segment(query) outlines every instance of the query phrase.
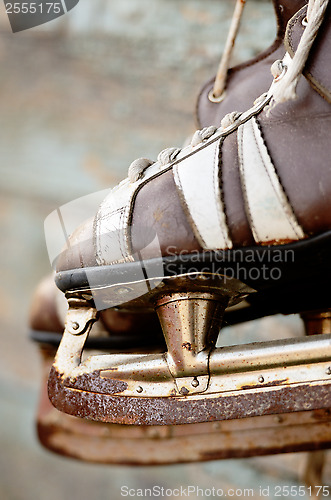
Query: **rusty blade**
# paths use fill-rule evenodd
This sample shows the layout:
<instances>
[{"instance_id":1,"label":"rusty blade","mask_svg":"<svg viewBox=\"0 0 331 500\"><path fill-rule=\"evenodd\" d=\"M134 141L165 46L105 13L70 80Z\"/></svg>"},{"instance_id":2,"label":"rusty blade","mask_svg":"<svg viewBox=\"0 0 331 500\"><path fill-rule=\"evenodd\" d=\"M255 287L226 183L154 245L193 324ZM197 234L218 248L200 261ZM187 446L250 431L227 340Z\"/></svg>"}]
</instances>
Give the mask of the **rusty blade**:
<instances>
[{"instance_id":1,"label":"rusty blade","mask_svg":"<svg viewBox=\"0 0 331 500\"><path fill-rule=\"evenodd\" d=\"M50 374L48 384L48 391L51 401L56 408L65 413L98 421L124 424L147 425L166 425L190 423L194 423L252 417L257 416L327 408L331 407L331 380L326 380L309 383L300 383L277 386L256 387L210 395L198 394L190 396L172 397L136 397L119 395L125 389L119 380L103 379L99 376L99 372L78 377L74 381L63 379L53 366Z\"/></svg>"},{"instance_id":2,"label":"rusty blade","mask_svg":"<svg viewBox=\"0 0 331 500\"><path fill-rule=\"evenodd\" d=\"M241 458L271 454L322 449L329 448L331 444L331 409L299 412L280 415L272 415L234 420L193 424L156 426L132 426L89 421L68 415L57 410L51 404L47 395L47 376L52 360L52 356L44 358L45 375L37 418L38 437L42 445L52 452L83 461L108 464L155 465L206 461L218 459Z\"/></svg>"}]
</instances>

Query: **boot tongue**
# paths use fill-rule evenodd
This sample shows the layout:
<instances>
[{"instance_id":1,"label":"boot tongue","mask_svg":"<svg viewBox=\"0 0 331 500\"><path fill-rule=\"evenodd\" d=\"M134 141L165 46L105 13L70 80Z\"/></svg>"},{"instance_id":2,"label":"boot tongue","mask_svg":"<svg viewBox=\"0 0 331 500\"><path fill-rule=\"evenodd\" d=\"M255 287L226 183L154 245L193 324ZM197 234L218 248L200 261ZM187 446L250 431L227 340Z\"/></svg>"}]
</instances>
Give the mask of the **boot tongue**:
<instances>
[{"instance_id":1,"label":"boot tongue","mask_svg":"<svg viewBox=\"0 0 331 500\"><path fill-rule=\"evenodd\" d=\"M278 22L279 30L284 33L288 22L292 17L292 16L298 12L298 10L308 4L308 0L273 0L274 7L276 14Z\"/></svg>"},{"instance_id":2,"label":"boot tongue","mask_svg":"<svg viewBox=\"0 0 331 500\"><path fill-rule=\"evenodd\" d=\"M303 73L313 88L331 104L331 77L330 73L331 51L331 4L328 5L324 20L310 53ZM302 22L305 18L307 14L307 7L304 7L292 17L288 24L285 36L284 43L286 49L293 58L305 28Z\"/></svg>"}]
</instances>

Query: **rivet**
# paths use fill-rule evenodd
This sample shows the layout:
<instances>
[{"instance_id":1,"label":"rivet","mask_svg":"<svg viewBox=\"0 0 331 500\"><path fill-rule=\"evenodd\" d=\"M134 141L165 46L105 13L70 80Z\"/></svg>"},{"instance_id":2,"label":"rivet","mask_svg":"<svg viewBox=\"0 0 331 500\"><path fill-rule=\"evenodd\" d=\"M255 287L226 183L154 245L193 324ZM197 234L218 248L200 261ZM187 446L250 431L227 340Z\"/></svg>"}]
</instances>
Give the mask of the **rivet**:
<instances>
[{"instance_id":1,"label":"rivet","mask_svg":"<svg viewBox=\"0 0 331 500\"><path fill-rule=\"evenodd\" d=\"M138 386L136 390L137 392L138 393L142 393L143 391L143 389L140 385L139 388Z\"/></svg>"},{"instance_id":2,"label":"rivet","mask_svg":"<svg viewBox=\"0 0 331 500\"><path fill-rule=\"evenodd\" d=\"M326 370L326 374L329 375L331 375L331 367L329 366Z\"/></svg>"},{"instance_id":3,"label":"rivet","mask_svg":"<svg viewBox=\"0 0 331 500\"><path fill-rule=\"evenodd\" d=\"M258 379L259 383L263 383L264 381L264 377L262 376L261 375Z\"/></svg>"},{"instance_id":4,"label":"rivet","mask_svg":"<svg viewBox=\"0 0 331 500\"><path fill-rule=\"evenodd\" d=\"M75 322L72 322L72 329L76 331L77 330L79 329L79 323Z\"/></svg>"},{"instance_id":5,"label":"rivet","mask_svg":"<svg viewBox=\"0 0 331 500\"><path fill-rule=\"evenodd\" d=\"M191 383L192 386L194 387L198 387L199 385L199 380L198 382L197 378L194 378L192 382Z\"/></svg>"}]
</instances>

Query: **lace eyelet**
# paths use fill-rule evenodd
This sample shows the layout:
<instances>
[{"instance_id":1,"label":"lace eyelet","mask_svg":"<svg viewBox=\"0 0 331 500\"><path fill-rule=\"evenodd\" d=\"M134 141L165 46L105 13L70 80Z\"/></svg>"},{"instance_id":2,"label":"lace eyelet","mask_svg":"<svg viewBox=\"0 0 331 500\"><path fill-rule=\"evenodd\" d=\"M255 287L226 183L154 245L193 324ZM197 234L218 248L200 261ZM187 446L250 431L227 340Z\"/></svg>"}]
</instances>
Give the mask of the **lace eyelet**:
<instances>
[{"instance_id":1,"label":"lace eyelet","mask_svg":"<svg viewBox=\"0 0 331 500\"><path fill-rule=\"evenodd\" d=\"M274 77L274 82L277 82L281 80L284 76L288 68L286 64L285 66L283 63L282 73L281 71L280 75L275 78Z\"/></svg>"},{"instance_id":2,"label":"lace eyelet","mask_svg":"<svg viewBox=\"0 0 331 500\"><path fill-rule=\"evenodd\" d=\"M308 25L308 21L307 17L306 17L302 19L302 22L301 22L304 27L306 27Z\"/></svg>"},{"instance_id":3,"label":"lace eyelet","mask_svg":"<svg viewBox=\"0 0 331 500\"><path fill-rule=\"evenodd\" d=\"M226 91L223 91L221 95L219 97L215 97L213 91L213 89L211 89L208 94L208 98L210 102L216 103L220 103L221 102L225 99L226 95Z\"/></svg>"}]
</instances>

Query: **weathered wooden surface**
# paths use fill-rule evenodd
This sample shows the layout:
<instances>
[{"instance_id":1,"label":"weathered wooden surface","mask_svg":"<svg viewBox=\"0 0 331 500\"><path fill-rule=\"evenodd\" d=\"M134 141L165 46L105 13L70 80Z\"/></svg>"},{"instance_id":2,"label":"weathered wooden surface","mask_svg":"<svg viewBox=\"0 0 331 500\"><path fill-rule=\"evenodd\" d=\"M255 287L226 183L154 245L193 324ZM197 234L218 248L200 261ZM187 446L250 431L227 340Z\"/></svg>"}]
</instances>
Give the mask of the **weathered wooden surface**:
<instances>
[{"instance_id":1,"label":"weathered wooden surface","mask_svg":"<svg viewBox=\"0 0 331 500\"><path fill-rule=\"evenodd\" d=\"M0 155L0 220L2 229L0 275L0 349L1 353L0 376L1 453L0 458L0 499L14 500L73 498L95 498L96 490L98 499L120 499L120 487L126 484L134 488L156 485L172 488L193 483L205 488L210 486L248 488L279 484L296 484L305 458L301 455L149 469L95 467L59 459L40 449L34 436L33 422L38 393L40 366L36 349L27 340L29 303L32 291L39 279L50 271L43 234L43 220L54 209L66 202L112 185L123 177L131 160L140 156L155 158L159 150L170 145L180 145L194 129L193 109L200 85L215 72L233 7L233 1L197 0L127 0L119 2L82 0L70 15L42 28L12 35L1 2L0 9ZM250 1L236 56L237 60L245 59L270 42L275 32L270 3ZM252 339L256 332L274 331L274 335L296 335L302 326L295 318L268 320L256 327L247 325L225 335L231 341L232 337Z\"/></svg>"}]
</instances>

